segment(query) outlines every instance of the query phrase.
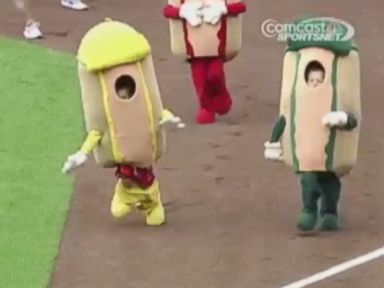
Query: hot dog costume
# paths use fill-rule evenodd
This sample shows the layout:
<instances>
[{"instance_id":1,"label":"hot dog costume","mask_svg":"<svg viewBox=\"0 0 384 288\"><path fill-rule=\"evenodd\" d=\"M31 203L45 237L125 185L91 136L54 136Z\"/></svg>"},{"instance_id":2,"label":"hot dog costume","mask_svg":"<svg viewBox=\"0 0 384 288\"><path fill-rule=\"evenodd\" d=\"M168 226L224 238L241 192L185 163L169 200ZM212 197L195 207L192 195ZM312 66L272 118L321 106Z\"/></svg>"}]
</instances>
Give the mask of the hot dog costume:
<instances>
[{"instance_id":1,"label":"hot dog costume","mask_svg":"<svg viewBox=\"0 0 384 288\"><path fill-rule=\"evenodd\" d=\"M242 44L242 15L246 10L246 5L240 0L169 0L167 5L162 12L165 17L170 19L170 29L171 47L173 54L186 58L191 65L191 69L193 81L199 101L199 110L197 114L196 121L201 124L214 123L216 114L223 115L228 113L232 106L232 98L226 86L224 67L224 63L233 59L238 53Z\"/></svg>"},{"instance_id":2,"label":"hot dog costume","mask_svg":"<svg viewBox=\"0 0 384 288\"><path fill-rule=\"evenodd\" d=\"M270 140L265 143L265 155L266 159L281 160L293 168L301 180L303 209L298 219L297 225L300 230L306 231L315 229L318 218L318 200L321 199L319 229L324 230L335 230L339 229L338 212L338 206L341 190L340 178L350 172L357 159L361 119L360 78L360 71L359 54L357 48L351 41L335 42L310 42L290 41L284 58L279 120L275 125ZM314 61L320 62L325 71L325 77L323 83L315 89L311 89L307 84L305 79L306 67Z\"/></svg>"},{"instance_id":3,"label":"hot dog costume","mask_svg":"<svg viewBox=\"0 0 384 288\"><path fill-rule=\"evenodd\" d=\"M166 146L165 132L163 127L166 122L180 122L179 118L174 116L168 110L164 110L152 60L150 45L145 37L133 28L123 23L108 19L88 31L82 40L78 52L78 70L86 128L88 135L80 150L76 153L69 156L63 168L63 172L67 172L80 166L85 162L89 153L93 152L96 162L106 168L115 168L118 180L111 206L111 212L114 217L119 218L129 213L134 206L144 213L147 225L159 225L165 222L165 214L160 195L159 185L153 173L153 164L164 154Z\"/></svg>"}]
</instances>

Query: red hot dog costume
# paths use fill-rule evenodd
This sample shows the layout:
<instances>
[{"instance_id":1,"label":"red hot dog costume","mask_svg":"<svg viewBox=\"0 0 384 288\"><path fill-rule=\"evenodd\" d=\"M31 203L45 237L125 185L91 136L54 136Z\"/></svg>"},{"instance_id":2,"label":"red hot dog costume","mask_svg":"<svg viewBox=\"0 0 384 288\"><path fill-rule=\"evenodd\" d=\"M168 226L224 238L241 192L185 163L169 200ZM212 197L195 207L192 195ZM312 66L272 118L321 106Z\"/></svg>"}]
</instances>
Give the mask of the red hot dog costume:
<instances>
[{"instance_id":1,"label":"red hot dog costume","mask_svg":"<svg viewBox=\"0 0 384 288\"><path fill-rule=\"evenodd\" d=\"M170 20L171 47L173 54L184 57L187 59L191 66L193 81L199 100L199 109L196 121L201 124L212 123L215 121L215 114L222 115L226 114L230 111L232 104L232 98L226 86L224 67L224 63L233 59L238 53L241 47L242 39L241 14L246 11L246 4L239 0L169 0L167 5L163 11L163 15Z\"/></svg>"}]
</instances>

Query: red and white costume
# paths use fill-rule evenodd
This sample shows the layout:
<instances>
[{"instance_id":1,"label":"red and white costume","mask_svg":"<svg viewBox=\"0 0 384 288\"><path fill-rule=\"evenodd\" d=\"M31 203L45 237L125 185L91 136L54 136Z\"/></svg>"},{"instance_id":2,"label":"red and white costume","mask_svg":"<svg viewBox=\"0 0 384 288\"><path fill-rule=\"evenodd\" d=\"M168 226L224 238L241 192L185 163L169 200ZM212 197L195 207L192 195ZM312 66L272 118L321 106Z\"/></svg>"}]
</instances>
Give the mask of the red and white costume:
<instances>
[{"instance_id":1,"label":"red and white costume","mask_svg":"<svg viewBox=\"0 0 384 288\"><path fill-rule=\"evenodd\" d=\"M232 98L226 86L224 67L224 63L236 56L241 45L241 24L239 21L238 16L246 11L246 5L238 0L169 0L170 4L165 7L163 11L164 16L171 20L171 33L172 49L175 54L184 56L191 65L193 81L199 100L199 111L197 117L197 122L202 124L215 122L215 114L222 115L226 114L230 111L232 104Z\"/></svg>"}]
</instances>

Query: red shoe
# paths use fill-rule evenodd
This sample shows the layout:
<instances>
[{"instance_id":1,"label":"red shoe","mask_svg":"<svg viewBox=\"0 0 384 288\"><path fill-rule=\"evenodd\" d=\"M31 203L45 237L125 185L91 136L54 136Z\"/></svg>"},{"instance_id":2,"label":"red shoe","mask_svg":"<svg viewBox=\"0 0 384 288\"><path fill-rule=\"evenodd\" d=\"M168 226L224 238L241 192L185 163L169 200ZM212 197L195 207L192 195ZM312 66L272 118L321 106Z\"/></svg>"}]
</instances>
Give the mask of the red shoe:
<instances>
[{"instance_id":1,"label":"red shoe","mask_svg":"<svg viewBox=\"0 0 384 288\"><path fill-rule=\"evenodd\" d=\"M214 111L220 116L228 114L232 107L232 99L229 97L217 97L215 103Z\"/></svg>"},{"instance_id":2,"label":"red shoe","mask_svg":"<svg viewBox=\"0 0 384 288\"><path fill-rule=\"evenodd\" d=\"M202 108L202 109L199 110L196 117L196 122L199 124L211 124L215 122L215 113Z\"/></svg>"}]
</instances>

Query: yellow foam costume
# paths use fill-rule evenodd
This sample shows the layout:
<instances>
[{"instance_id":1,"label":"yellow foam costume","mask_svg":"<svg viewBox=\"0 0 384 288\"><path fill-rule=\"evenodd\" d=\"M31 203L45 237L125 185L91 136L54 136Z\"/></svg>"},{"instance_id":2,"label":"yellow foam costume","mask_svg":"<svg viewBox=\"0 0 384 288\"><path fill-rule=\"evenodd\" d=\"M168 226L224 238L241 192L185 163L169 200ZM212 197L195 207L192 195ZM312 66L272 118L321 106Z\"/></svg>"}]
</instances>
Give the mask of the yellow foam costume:
<instances>
[{"instance_id":1,"label":"yellow foam costume","mask_svg":"<svg viewBox=\"0 0 384 288\"><path fill-rule=\"evenodd\" d=\"M164 124L169 123L176 123L180 128L185 127L179 117L175 117L169 110L164 110L152 60L151 48L146 38L132 27L123 23L108 19L89 30L82 40L78 52L78 70L86 127L88 135L80 150L76 153L69 156L63 168L63 172L68 172L82 165L87 159L87 155L93 152L97 163L106 168L117 168L116 173L118 179L111 205L111 212L114 217L119 218L128 214L134 206L144 213L147 225L162 225L165 221L165 214L161 199L159 185L152 172L152 166L165 152L166 144Z\"/></svg>"}]
</instances>

